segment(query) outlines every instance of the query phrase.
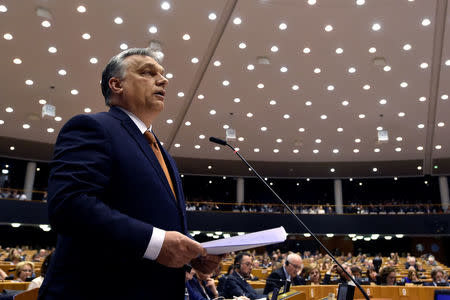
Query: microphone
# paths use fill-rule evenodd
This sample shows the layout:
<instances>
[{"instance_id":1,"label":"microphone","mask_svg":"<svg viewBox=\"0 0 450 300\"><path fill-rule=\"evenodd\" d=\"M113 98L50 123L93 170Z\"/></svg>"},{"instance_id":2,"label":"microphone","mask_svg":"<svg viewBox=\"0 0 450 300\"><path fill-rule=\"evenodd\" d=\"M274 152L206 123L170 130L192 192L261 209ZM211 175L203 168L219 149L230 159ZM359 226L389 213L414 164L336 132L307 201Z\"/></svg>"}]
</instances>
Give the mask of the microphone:
<instances>
[{"instance_id":1,"label":"microphone","mask_svg":"<svg viewBox=\"0 0 450 300\"><path fill-rule=\"evenodd\" d=\"M352 275L348 273L345 269L337 260L327 248L320 241L316 236L292 210L281 198L269 185L250 164L246 160L243 156L224 140L214 137L210 137L209 140L214 143L227 146L234 151L243 162L249 167L251 171L253 171L261 181L273 194L284 206L291 214L296 220L314 239L326 252L332 259L336 263L358 288L361 292L365 298L365 299L370 300L370 299L364 290L358 282L354 279Z\"/></svg>"}]
</instances>

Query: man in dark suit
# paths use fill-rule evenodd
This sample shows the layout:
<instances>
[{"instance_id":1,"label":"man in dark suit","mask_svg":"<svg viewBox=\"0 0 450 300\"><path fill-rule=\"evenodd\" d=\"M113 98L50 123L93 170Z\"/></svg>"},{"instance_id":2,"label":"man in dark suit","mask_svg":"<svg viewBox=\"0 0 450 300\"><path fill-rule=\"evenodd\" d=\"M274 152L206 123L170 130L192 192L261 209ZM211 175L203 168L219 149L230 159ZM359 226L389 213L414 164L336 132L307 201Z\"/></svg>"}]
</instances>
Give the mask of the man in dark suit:
<instances>
[{"instance_id":1,"label":"man in dark suit","mask_svg":"<svg viewBox=\"0 0 450 300\"><path fill-rule=\"evenodd\" d=\"M61 130L56 143L49 181L48 198L49 219L52 227L58 234L57 246L40 292L40 299L166 299L184 299L184 274L183 265L190 263L204 272L211 272L219 262L220 257L208 256L200 244L188 237L184 197L179 174L174 161L157 140L152 131L152 123L164 107L168 81L164 76L164 69L147 49L129 49L112 58L103 72L101 86L109 111L91 115L80 115L70 119Z\"/></svg>"},{"instance_id":2,"label":"man in dark suit","mask_svg":"<svg viewBox=\"0 0 450 300\"><path fill-rule=\"evenodd\" d=\"M224 298L230 298L244 296L250 299L257 299L263 297L262 295L258 295L254 289L246 280L246 278L249 278L252 270L253 264L252 258L250 253L244 252L240 252L235 258L234 265L234 269L233 273L228 276L225 283L224 292Z\"/></svg>"},{"instance_id":3,"label":"man in dark suit","mask_svg":"<svg viewBox=\"0 0 450 300\"><path fill-rule=\"evenodd\" d=\"M291 285L305 285L306 283L305 279L299 276L303 268L303 264L302 259L299 255L295 254L289 254L286 259L284 266L274 271L270 274L266 280L266 284L264 290L264 294L267 294L271 292L277 287L280 291L284 287L287 281L289 281Z\"/></svg>"},{"instance_id":4,"label":"man in dark suit","mask_svg":"<svg viewBox=\"0 0 450 300\"><path fill-rule=\"evenodd\" d=\"M426 282L422 285L427 286L449 286L449 285L448 281L445 280L444 271L441 267L434 267L431 271L430 276L431 274L432 280L432 282Z\"/></svg>"}]
</instances>

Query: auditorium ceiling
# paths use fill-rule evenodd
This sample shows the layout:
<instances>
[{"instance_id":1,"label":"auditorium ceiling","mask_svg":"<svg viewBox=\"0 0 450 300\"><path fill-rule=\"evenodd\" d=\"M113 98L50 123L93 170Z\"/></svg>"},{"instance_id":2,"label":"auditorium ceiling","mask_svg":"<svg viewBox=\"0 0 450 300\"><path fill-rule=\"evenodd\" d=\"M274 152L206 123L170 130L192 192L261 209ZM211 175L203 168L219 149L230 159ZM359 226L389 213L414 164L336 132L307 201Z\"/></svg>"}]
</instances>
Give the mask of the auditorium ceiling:
<instances>
[{"instance_id":1,"label":"auditorium ceiling","mask_svg":"<svg viewBox=\"0 0 450 300\"><path fill-rule=\"evenodd\" d=\"M289 177L415 176L450 174L450 33L449 8L446 0L239 0L101 1L46 0L28 1L0 0L0 77L0 155L39 160L50 160L52 147L63 124L75 114L107 111L99 86L102 69L111 57L126 48L151 46L164 54L163 62L169 82L164 111L154 125L155 132L177 161L183 173L252 176L230 149L210 143L207 137L225 138L227 128L235 129L236 139L228 140L247 160L255 162L263 175ZM43 102L56 106L56 118L41 115ZM380 142L377 137L380 131L388 134L388 141Z\"/></svg>"}]
</instances>

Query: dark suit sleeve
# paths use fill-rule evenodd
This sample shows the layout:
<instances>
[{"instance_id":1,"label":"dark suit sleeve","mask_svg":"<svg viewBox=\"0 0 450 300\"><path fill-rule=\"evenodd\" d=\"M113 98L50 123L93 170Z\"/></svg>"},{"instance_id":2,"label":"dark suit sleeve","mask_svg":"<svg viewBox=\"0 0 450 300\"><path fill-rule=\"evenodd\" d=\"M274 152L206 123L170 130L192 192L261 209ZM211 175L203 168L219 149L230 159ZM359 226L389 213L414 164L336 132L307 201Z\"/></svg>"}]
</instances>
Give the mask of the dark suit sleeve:
<instances>
[{"instance_id":1,"label":"dark suit sleeve","mask_svg":"<svg viewBox=\"0 0 450 300\"><path fill-rule=\"evenodd\" d=\"M331 275L329 274L325 274L323 281L324 286L325 285L327 285L331 284Z\"/></svg>"},{"instance_id":2,"label":"dark suit sleeve","mask_svg":"<svg viewBox=\"0 0 450 300\"><path fill-rule=\"evenodd\" d=\"M244 291L240 286L236 280L236 279L231 276L229 276L225 283L224 291L225 297L226 298L233 298L233 296L240 296L244 295Z\"/></svg>"},{"instance_id":3,"label":"dark suit sleeve","mask_svg":"<svg viewBox=\"0 0 450 300\"><path fill-rule=\"evenodd\" d=\"M62 129L57 140L49 179L48 200L49 219L52 227L58 234L97 240L106 245L118 246L127 251L127 255L143 256L153 231L153 226L130 217L111 208L101 200L107 196L105 191L109 184L113 166L113 152L111 148L110 137L104 128L92 117L85 115L72 118Z\"/></svg>"},{"instance_id":4,"label":"dark suit sleeve","mask_svg":"<svg viewBox=\"0 0 450 300\"><path fill-rule=\"evenodd\" d=\"M280 275L276 272L272 272L268 277L266 280L266 283L263 294L267 294L271 292L276 288L279 288L284 285L284 283L280 281L282 279Z\"/></svg>"}]
</instances>

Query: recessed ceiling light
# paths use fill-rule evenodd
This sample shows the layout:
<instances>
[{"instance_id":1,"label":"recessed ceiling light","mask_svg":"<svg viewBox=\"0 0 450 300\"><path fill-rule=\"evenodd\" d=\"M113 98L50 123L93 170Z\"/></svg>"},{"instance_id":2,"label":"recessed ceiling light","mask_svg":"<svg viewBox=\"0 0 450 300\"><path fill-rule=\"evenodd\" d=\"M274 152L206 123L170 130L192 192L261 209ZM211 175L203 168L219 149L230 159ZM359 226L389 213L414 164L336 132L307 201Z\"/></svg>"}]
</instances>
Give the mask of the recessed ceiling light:
<instances>
[{"instance_id":1,"label":"recessed ceiling light","mask_svg":"<svg viewBox=\"0 0 450 300\"><path fill-rule=\"evenodd\" d=\"M298 131L301 132L305 132L305 128L299 128Z\"/></svg>"},{"instance_id":2,"label":"recessed ceiling light","mask_svg":"<svg viewBox=\"0 0 450 300\"><path fill-rule=\"evenodd\" d=\"M60 69L58 72L59 75L64 76L67 74L67 71L63 69Z\"/></svg>"},{"instance_id":3,"label":"recessed ceiling light","mask_svg":"<svg viewBox=\"0 0 450 300\"><path fill-rule=\"evenodd\" d=\"M184 92L178 92L177 95L179 97L184 97L185 93L184 95Z\"/></svg>"},{"instance_id":4,"label":"recessed ceiling light","mask_svg":"<svg viewBox=\"0 0 450 300\"><path fill-rule=\"evenodd\" d=\"M377 153L381 151L380 150L379 148L375 148L374 151L375 152Z\"/></svg>"},{"instance_id":5,"label":"recessed ceiling light","mask_svg":"<svg viewBox=\"0 0 450 300\"><path fill-rule=\"evenodd\" d=\"M0 12L3 13L7 12L7 7L4 5L0 5Z\"/></svg>"},{"instance_id":6,"label":"recessed ceiling light","mask_svg":"<svg viewBox=\"0 0 450 300\"><path fill-rule=\"evenodd\" d=\"M365 0L356 0L356 4L359 5L364 5L365 4Z\"/></svg>"},{"instance_id":7,"label":"recessed ceiling light","mask_svg":"<svg viewBox=\"0 0 450 300\"><path fill-rule=\"evenodd\" d=\"M56 53L57 52L57 48L52 46L48 48L48 52L52 53Z\"/></svg>"},{"instance_id":8,"label":"recessed ceiling light","mask_svg":"<svg viewBox=\"0 0 450 300\"><path fill-rule=\"evenodd\" d=\"M412 49L412 46L410 44L406 44L403 46L403 50L408 51Z\"/></svg>"},{"instance_id":9,"label":"recessed ceiling light","mask_svg":"<svg viewBox=\"0 0 450 300\"><path fill-rule=\"evenodd\" d=\"M379 170L377 168L373 168L372 170L373 172L377 172Z\"/></svg>"},{"instance_id":10,"label":"recessed ceiling light","mask_svg":"<svg viewBox=\"0 0 450 300\"><path fill-rule=\"evenodd\" d=\"M186 121L185 124L185 126L191 126L191 122L190 121Z\"/></svg>"},{"instance_id":11,"label":"recessed ceiling light","mask_svg":"<svg viewBox=\"0 0 450 300\"><path fill-rule=\"evenodd\" d=\"M278 153L279 151L279 149L273 149L274 154L275 153Z\"/></svg>"},{"instance_id":12,"label":"recessed ceiling light","mask_svg":"<svg viewBox=\"0 0 450 300\"><path fill-rule=\"evenodd\" d=\"M245 140L244 137L239 137L238 140L242 142L243 141Z\"/></svg>"},{"instance_id":13,"label":"recessed ceiling light","mask_svg":"<svg viewBox=\"0 0 450 300\"><path fill-rule=\"evenodd\" d=\"M265 126L261 127L261 131L267 131L267 127L263 127Z\"/></svg>"},{"instance_id":14,"label":"recessed ceiling light","mask_svg":"<svg viewBox=\"0 0 450 300\"><path fill-rule=\"evenodd\" d=\"M91 111L91 109L89 108L85 108L84 111L86 113L90 113Z\"/></svg>"},{"instance_id":15,"label":"recessed ceiling light","mask_svg":"<svg viewBox=\"0 0 450 300\"><path fill-rule=\"evenodd\" d=\"M47 128L47 132L49 133L53 133L54 132L54 128Z\"/></svg>"},{"instance_id":16,"label":"recessed ceiling light","mask_svg":"<svg viewBox=\"0 0 450 300\"><path fill-rule=\"evenodd\" d=\"M374 23L372 26L372 30L375 31L379 31L381 29L381 25L377 23Z\"/></svg>"},{"instance_id":17,"label":"recessed ceiling light","mask_svg":"<svg viewBox=\"0 0 450 300\"><path fill-rule=\"evenodd\" d=\"M271 47L271 52L276 52L280 49L275 45Z\"/></svg>"},{"instance_id":18,"label":"recessed ceiling light","mask_svg":"<svg viewBox=\"0 0 450 300\"><path fill-rule=\"evenodd\" d=\"M359 149L356 148L354 149L353 150L354 153L359 153Z\"/></svg>"},{"instance_id":19,"label":"recessed ceiling light","mask_svg":"<svg viewBox=\"0 0 450 300\"><path fill-rule=\"evenodd\" d=\"M444 122L440 122L436 125L439 127L444 127L445 125L445 123Z\"/></svg>"},{"instance_id":20,"label":"recessed ceiling light","mask_svg":"<svg viewBox=\"0 0 450 300\"><path fill-rule=\"evenodd\" d=\"M169 10L171 6L169 2L165 1L161 3L161 8L164 10Z\"/></svg>"},{"instance_id":21,"label":"recessed ceiling light","mask_svg":"<svg viewBox=\"0 0 450 300\"><path fill-rule=\"evenodd\" d=\"M362 140L358 138L354 140L355 142L356 143L360 143L361 141Z\"/></svg>"},{"instance_id":22,"label":"recessed ceiling light","mask_svg":"<svg viewBox=\"0 0 450 300\"><path fill-rule=\"evenodd\" d=\"M314 149L313 152L315 154L319 153L319 150L318 149Z\"/></svg>"},{"instance_id":23,"label":"recessed ceiling light","mask_svg":"<svg viewBox=\"0 0 450 300\"><path fill-rule=\"evenodd\" d=\"M396 147L395 150L397 152L401 152L402 149L400 147Z\"/></svg>"},{"instance_id":24,"label":"recessed ceiling light","mask_svg":"<svg viewBox=\"0 0 450 300\"><path fill-rule=\"evenodd\" d=\"M418 124L418 126L416 126L420 129L422 129L426 126L423 124Z\"/></svg>"},{"instance_id":25,"label":"recessed ceiling light","mask_svg":"<svg viewBox=\"0 0 450 300\"><path fill-rule=\"evenodd\" d=\"M156 26L150 26L148 30L151 34L153 34L157 33L158 30Z\"/></svg>"},{"instance_id":26,"label":"recessed ceiling light","mask_svg":"<svg viewBox=\"0 0 450 300\"><path fill-rule=\"evenodd\" d=\"M211 115L215 115L216 113L216 111L214 110L210 110L209 114Z\"/></svg>"},{"instance_id":27,"label":"recessed ceiling light","mask_svg":"<svg viewBox=\"0 0 450 300\"><path fill-rule=\"evenodd\" d=\"M44 99L41 99L37 102L39 102L39 104L43 105L47 103L48 102Z\"/></svg>"},{"instance_id":28,"label":"recessed ceiling light","mask_svg":"<svg viewBox=\"0 0 450 300\"><path fill-rule=\"evenodd\" d=\"M117 17L114 19L114 23L117 24L122 24L123 23L123 19L121 17Z\"/></svg>"},{"instance_id":29,"label":"recessed ceiling light","mask_svg":"<svg viewBox=\"0 0 450 300\"><path fill-rule=\"evenodd\" d=\"M243 42L242 42L237 46L241 49L245 49L246 48L246 44Z\"/></svg>"},{"instance_id":30,"label":"recessed ceiling light","mask_svg":"<svg viewBox=\"0 0 450 300\"><path fill-rule=\"evenodd\" d=\"M77 11L80 13L85 13L87 10L85 6L81 5L77 7Z\"/></svg>"},{"instance_id":31,"label":"recessed ceiling light","mask_svg":"<svg viewBox=\"0 0 450 300\"><path fill-rule=\"evenodd\" d=\"M219 60L215 60L217 61L214 61L213 65L217 67L221 66L221 62Z\"/></svg>"},{"instance_id":32,"label":"recessed ceiling light","mask_svg":"<svg viewBox=\"0 0 450 300\"><path fill-rule=\"evenodd\" d=\"M369 53L375 53L377 51L375 47L371 47L370 49L369 47Z\"/></svg>"},{"instance_id":33,"label":"recessed ceiling light","mask_svg":"<svg viewBox=\"0 0 450 300\"><path fill-rule=\"evenodd\" d=\"M338 48L334 51L338 54L342 54L343 53L343 49L342 48Z\"/></svg>"},{"instance_id":34,"label":"recessed ceiling light","mask_svg":"<svg viewBox=\"0 0 450 300\"><path fill-rule=\"evenodd\" d=\"M252 116L253 118L253 113L249 112L248 114L247 112L247 117L251 118Z\"/></svg>"},{"instance_id":35,"label":"recessed ceiling light","mask_svg":"<svg viewBox=\"0 0 450 300\"><path fill-rule=\"evenodd\" d=\"M419 98L419 101L422 102L426 101L426 97L423 96Z\"/></svg>"},{"instance_id":36,"label":"recessed ceiling light","mask_svg":"<svg viewBox=\"0 0 450 300\"><path fill-rule=\"evenodd\" d=\"M327 119L327 115L324 115L324 114L319 117L323 120Z\"/></svg>"},{"instance_id":37,"label":"recessed ceiling light","mask_svg":"<svg viewBox=\"0 0 450 300\"><path fill-rule=\"evenodd\" d=\"M441 94L441 99L443 100L447 100L448 99L448 95L447 94L443 94L442 96Z\"/></svg>"},{"instance_id":38,"label":"recessed ceiling light","mask_svg":"<svg viewBox=\"0 0 450 300\"><path fill-rule=\"evenodd\" d=\"M405 113L403 112L399 112L398 115L400 117L404 117L405 115Z\"/></svg>"},{"instance_id":39,"label":"recessed ceiling light","mask_svg":"<svg viewBox=\"0 0 450 300\"><path fill-rule=\"evenodd\" d=\"M428 18L424 18L426 19L423 19L421 23L423 26L427 26L431 24L431 22Z\"/></svg>"},{"instance_id":40,"label":"recessed ceiling light","mask_svg":"<svg viewBox=\"0 0 450 300\"><path fill-rule=\"evenodd\" d=\"M200 94L196 97L200 100L202 100L206 97L202 94Z\"/></svg>"},{"instance_id":41,"label":"recessed ceiling light","mask_svg":"<svg viewBox=\"0 0 450 300\"><path fill-rule=\"evenodd\" d=\"M307 106L311 106L312 104L312 102L310 101L306 101L305 104Z\"/></svg>"},{"instance_id":42,"label":"recessed ceiling light","mask_svg":"<svg viewBox=\"0 0 450 300\"><path fill-rule=\"evenodd\" d=\"M297 85L292 85L291 89L292 87L292 90L298 90L299 88L299 86Z\"/></svg>"},{"instance_id":43,"label":"recessed ceiling light","mask_svg":"<svg viewBox=\"0 0 450 300\"><path fill-rule=\"evenodd\" d=\"M120 46L121 51L122 50L124 50L128 49L128 45L126 43L122 43Z\"/></svg>"},{"instance_id":44,"label":"recessed ceiling light","mask_svg":"<svg viewBox=\"0 0 450 300\"><path fill-rule=\"evenodd\" d=\"M343 101L342 102L343 107L344 106L348 106L349 105L349 101L345 100Z\"/></svg>"},{"instance_id":45,"label":"recessed ceiling light","mask_svg":"<svg viewBox=\"0 0 450 300\"><path fill-rule=\"evenodd\" d=\"M417 166L418 171L419 170L422 170L422 166Z\"/></svg>"},{"instance_id":46,"label":"recessed ceiling light","mask_svg":"<svg viewBox=\"0 0 450 300\"><path fill-rule=\"evenodd\" d=\"M331 25L326 25L324 28L325 31L328 32L332 31L333 30L333 26Z\"/></svg>"},{"instance_id":47,"label":"recessed ceiling light","mask_svg":"<svg viewBox=\"0 0 450 300\"><path fill-rule=\"evenodd\" d=\"M84 33L83 35L82 33L82 38L86 40L90 39L91 37L92 36L88 33Z\"/></svg>"},{"instance_id":48,"label":"recessed ceiling light","mask_svg":"<svg viewBox=\"0 0 450 300\"><path fill-rule=\"evenodd\" d=\"M375 129L378 131L384 130L383 129L383 127L381 126L379 126Z\"/></svg>"},{"instance_id":49,"label":"recessed ceiling light","mask_svg":"<svg viewBox=\"0 0 450 300\"><path fill-rule=\"evenodd\" d=\"M284 72L283 73L288 71L287 67L284 66L280 68L280 72Z\"/></svg>"},{"instance_id":50,"label":"recessed ceiling light","mask_svg":"<svg viewBox=\"0 0 450 300\"><path fill-rule=\"evenodd\" d=\"M242 23L242 21L239 17L235 17L237 18L234 18L233 23L236 25L238 25Z\"/></svg>"},{"instance_id":51,"label":"recessed ceiling light","mask_svg":"<svg viewBox=\"0 0 450 300\"><path fill-rule=\"evenodd\" d=\"M240 98L235 98L232 100L236 103L239 103L241 101Z\"/></svg>"},{"instance_id":52,"label":"recessed ceiling light","mask_svg":"<svg viewBox=\"0 0 450 300\"><path fill-rule=\"evenodd\" d=\"M328 91L333 91L334 90L334 86L332 85L328 85L327 88Z\"/></svg>"},{"instance_id":53,"label":"recessed ceiling light","mask_svg":"<svg viewBox=\"0 0 450 300\"><path fill-rule=\"evenodd\" d=\"M333 149L333 151L332 152L336 154L339 153L339 149Z\"/></svg>"},{"instance_id":54,"label":"recessed ceiling light","mask_svg":"<svg viewBox=\"0 0 450 300\"><path fill-rule=\"evenodd\" d=\"M303 49L303 51L306 55L307 54L311 52L311 49L306 47L306 48Z\"/></svg>"},{"instance_id":55,"label":"recessed ceiling light","mask_svg":"<svg viewBox=\"0 0 450 300\"><path fill-rule=\"evenodd\" d=\"M7 33L3 35L4 39L7 40L12 40L13 38L12 34L8 33Z\"/></svg>"},{"instance_id":56,"label":"recessed ceiling light","mask_svg":"<svg viewBox=\"0 0 450 300\"><path fill-rule=\"evenodd\" d=\"M196 149L200 149L200 145L195 145L194 148Z\"/></svg>"},{"instance_id":57,"label":"recessed ceiling light","mask_svg":"<svg viewBox=\"0 0 450 300\"><path fill-rule=\"evenodd\" d=\"M200 139L205 139L205 135L202 134L200 135L199 136Z\"/></svg>"},{"instance_id":58,"label":"recessed ceiling light","mask_svg":"<svg viewBox=\"0 0 450 300\"><path fill-rule=\"evenodd\" d=\"M254 152L260 152L260 149L258 148L254 148Z\"/></svg>"},{"instance_id":59,"label":"recessed ceiling light","mask_svg":"<svg viewBox=\"0 0 450 300\"><path fill-rule=\"evenodd\" d=\"M13 61L14 64L21 64L22 62L23 61L19 58L14 58Z\"/></svg>"},{"instance_id":60,"label":"recessed ceiling light","mask_svg":"<svg viewBox=\"0 0 450 300\"><path fill-rule=\"evenodd\" d=\"M53 119L58 122L62 121L62 118L59 116L57 116Z\"/></svg>"},{"instance_id":61,"label":"recessed ceiling light","mask_svg":"<svg viewBox=\"0 0 450 300\"><path fill-rule=\"evenodd\" d=\"M443 148L442 147L441 145L437 145L436 144L435 149L439 150Z\"/></svg>"},{"instance_id":62,"label":"recessed ceiling light","mask_svg":"<svg viewBox=\"0 0 450 300\"><path fill-rule=\"evenodd\" d=\"M73 89L71 91L72 96L73 95L78 95L79 92L77 91L79 90Z\"/></svg>"},{"instance_id":63,"label":"recessed ceiling light","mask_svg":"<svg viewBox=\"0 0 450 300\"><path fill-rule=\"evenodd\" d=\"M359 117L361 119L365 118L365 114L359 114L358 118Z\"/></svg>"},{"instance_id":64,"label":"recessed ceiling light","mask_svg":"<svg viewBox=\"0 0 450 300\"><path fill-rule=\"evenodd\" d=\"M293 153L297 153L295 154L299 153L299 150L298 149L293 149Z\"/></svg>"},{"instance_id":65,"label":"recessed ceiling light","mask_svg":"<svg viewBox=\"0 0 450 300\"><path fill-rule=\"evenodd\" d=\"M25 84L28 85L32 85L35 83L31 80L29 79L25 81Z\"/></svg>"},{"instance_id":66,"label":"recessed ceiling light","mask_svg":"<svg viewBox=\"0 0 450 300\"><path fill-rule=\"evenodd\" d=\"M290 115L288 114L284 114L283 117L285 119L289 119L290 117Z\"/></svg>"},{"instance_id":67,"label":"recessed ceiling light","mask_svg":"<svg viewBox=\"0 0 450 300\"><path fill-rule=\"evenodd\" d=\"M363 86L364 91L365 90L369 90L370 89L370 85L367 84Z\"/></svg>"},{"instance_id":68,"label":"recessed ceiling light","mask_svg":"<svg viewBox=\"0 0 450 300\"><path fill-rule=\"evenodd\" d=\"M423 146L419 146L418 145L417 150L422 151L423 150Z\"/></svg>"},{"instance_id":69,"label":"recessed ceiling light","mask_svg":"<svg viewBox=\"0 0 450 300\"><path fill-rule=\"evenodd\" d=\"M392 69L391 66L387 65L383 67L383 70L386 72L392 71L390 70Z\"/></svg>"},{"instance_id":70,"label":"recessed ceiling light","mask_svg":"<svg viewBox=\"0 0 450 300\"><path fill-rule=\"evenodd\" d=\"M93 58L89 58L91 59L89 60L91 64L95 64L98 63L98 59L94 57L91 57Z\"/></svg>"},{"instance_id":71,"label":"recessed ceiling light","mask_svg":"<svg viewBox=\"0 0 450 300\"><path fill-rule=\"evenodd\" d=\"M348 70L349 73L355 73L356 71L357 70L353 67L350 67Z\"/></svg>"},{"instance_id":72,"label":"recessed ceiling light","mask_svg":"<svg viewBox=\"0 0 450 300\"><path fill-rule=\"evenodd\" d=\"M385 105L387 102L387 100L385 99L380 99L379 102L381 105Z\"/></svg>"},{"instance_id":73,"label":"recessed ceiling light","mask_svg":"<svg viewBox=\"0 0 450 300\"><path fill-rule=\"evenodd\" d=\"M315 5L316 4L316 0L309 0L306 2L310 5Z\"/></svg>"},{"instance_id":74,"label":"recessed ceiling light","mask_svg":"<svg viewBox=\"0 0 450 300\"><path fill-rule=\"evenodd\" d=\"M167 73L165 77L169 79L171 79L175 76L171 73Z\"/></svg>"},{"instance_id":75,"label":"recessed ceiling light","mask_svg":"<svg viewBox=\"0 0 450 300\"><path fill-rule=\"evenodd\" d=\"M14 146L10 146L10 150L13 151L15 150L15 147Z\"/></svg>"},{"instance_id":76,"label":"recessed ceiling light","mask_svg":"<svg viewBox=\"0 0 450 300\"><path fill-rule=\"evenodd\" d=\"M195 64L199 62L199 59L196 57L195 57L191 59L191 62Z\"/></svg>"},{"instance_id":77,"label":"recessed ceiling light","mask_svg":"<svg viewBox=\"0 0 450 300\"><path fill-rule=\"evenodd\" d=\"M403 138L400 136L395 139L400 142L401 141L403 141Z\"/></svg>"},{"instance_id":78,"label":"recessed ceiling light","mask_svg":"<svg viewBox=\"0 0 450 300\"><path fill-rule=\"evenodd\" d=\"M187 40L185 41L190 40L190 35L189 34L185 34L182 36L183 40Z\"/></svg>"},{"instance_id":79,"label":"recessed ceiling light","mask_svg":"<svg viewBox=\"0 0 450 300\"><path fill-rule=\"evenodd\" d=\"M424 69L428 68L428 63L423 62L423 63L420 64L420 68Z\"/></svg>"},{"instance_id":80,"label":"recessed ceiling light","mask_svg":"<svg viewBox=\"0 0 450 300\"><path fill-rule=\"evenodd\" d=\"M210 13L208 16L209 19L211 20L215 20L217 17L218 16L214 13Z\"/></svg>"},{"instance_id":81,"label":"recessed ceiling light","mask_svg":"<svg viewBox=\"0 0 450 300\"><path fill-rule=\"evenodd\" d=\"M22 128L23 127L25 129L29 129L30 127L30 125L28 124L23 124Z\"/></svg>"},{"instance_id":82,"label":"recessed ceiling light","mask_svg":"<svg viewBox=\"0 0 450 300\"><path fill-rule=\"evenodd\" d=\"M231 83L227 80L224 80L222 83L223 86L227 86Z\"/></svg>"},{"instance_id":83,"label":"recessed ceiling light","mask_svg":"<svg viewBox=\"0 0 450 300\"><path fill-rule=\"evenodd\" d=\"M401 82L400 86L403 88L406 88L408 85L408 83L406 82Z\"/></svg>"},{"instance_id":84,"label":"recessed ceiling light","mask_svg":"<svg viewBox=\"0 0 450 300\"><path fill-rule=\"evenodd\" d=\"M445 61L445 65L448 66L450 66L450 59L449 59Z\"/></svg>"},{"instance_id":85,"label":"recessed ceiling light","mask_svg":"<svg viewBox=\"0 0 450 300\"><path fill-rule=\"evenodd\" d=\"M250 63L247 67L247 69L251 71L254 70L255 66L251 64Z\"/></svg>"},{"instance_id":86,"label":"recessed ceiling light","mask_svg":"<svg viewBox=\"0 0 450 300\"><path fill-rule=\"evenodd\" d=\"M316 138L315 143L321 143L322 142L321 139L317 139Z\"/></svg>"},{"instance_id":87,"label":"recessed ceiling light","mask_svg":"<svg viewBox=\"0 0 450 300\"><path fill-rule=\"evenodd\" d=\"M320 68L315 68L314 71L314 73L318 74L319 72L320 74L321 70Z\"/></svg>"},{"instance_id":88,"label":"recessed ceiling light","mask_svg":"<svg viewBox=\"0 0 450 300\"><path fill-rule=\"evenodd\" d=\"M260 83L256 86L260 89L264 88L264 84L262 83Z\"/></svg>"},{"instance_id":89,"label":"recessed ceiling light","mask_svg":"<svg viewBox=\"0 0 450 300\"><path fill-rule=\"evenodd\" d=\"M334 170L336 169L332 168L331 167L330 172L334 173L336 171Z\"/></svg>"},{"instance_id":90,"label":"recessed ceiling light","mask_svg":"<svg viewBox=\"0 0 450 300\"><path fill-rule=\"evenodd\" d=\"M276 139L277 144L278 143L282 143L282 139L281 138L277 138L279 139Z\"/></svg>"},{"instance_id":91,"label":"recessed ceiling light","mask_svg":"<svg viewBox=\"0 0 450 300\"><path fill-rule=\"evenodd\" d=\"M173 122L173 120L171 119L167 119L166 122L168 124L172 124Z\"/></svg>"},{"instance_id":92,"label":"recessed ceiling light","mask_svg":"<svg viewBox=\"0 0 450 300\"><path fill-rule=\"evenodd\" d=\"M42 26L46 28L50 27L51 25L50 21L46 20L45 20L41 22L41 26Z\"/></svg>"},{"instance_id":93,"label":"recessed ceiling light","mask_svg":"<svg viewBox=\"0 0 450 300\"><path fill-rule=\"evenodd\" d=\"M337 129L338 132L343 132L343 128L340 127L338 128Z\"/></svg>"},{"instance_id":94,"label":"recessed ceiling light","mask_svg":"<svg viewBox=\"0 0 450 300\"><path fill-rule=\"evenodd\" d=\"M281 23L279 26L279 29L282 30L286 30L287 29L287 25L285 23Z\"/></svg>"}]
</instances>

